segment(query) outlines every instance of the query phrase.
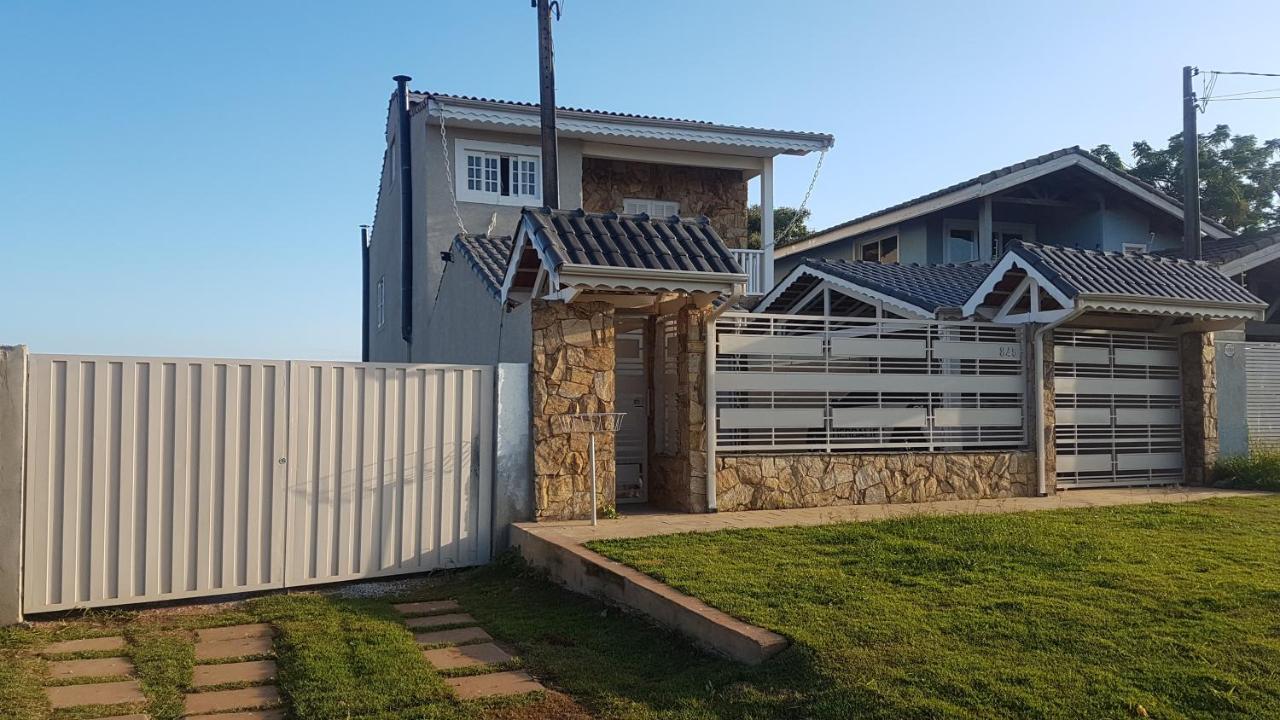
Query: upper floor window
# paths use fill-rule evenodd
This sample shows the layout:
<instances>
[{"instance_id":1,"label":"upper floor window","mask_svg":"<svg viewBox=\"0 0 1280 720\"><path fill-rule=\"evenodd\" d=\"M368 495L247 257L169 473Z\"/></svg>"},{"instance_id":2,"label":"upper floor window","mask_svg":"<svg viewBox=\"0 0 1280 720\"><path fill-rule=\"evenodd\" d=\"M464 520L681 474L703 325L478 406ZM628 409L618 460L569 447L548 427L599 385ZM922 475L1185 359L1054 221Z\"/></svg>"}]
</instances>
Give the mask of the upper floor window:
<instances>
[{"instance_id":1,"label":"upper floor window","mask_svg":"<svg viewBox=\"0 0 1280 720\"><path fill-rule=\"evenodd\" d=\"M944 220L943 247L944 263L959 263L978 260L980 256L979 252L977 222L970 220ZM1035 242L1035 228L1032 224L1004 222L993 222L992 227L991 247L992 257L999 258L1014 241Z\"/></svg>"},{"instance_id":2,"label":"upper floor window","mask_svg":"<svg viewBox=\"0 0 1280 720\"><path fill-rule=\"evenodd\" d=\"M875 240L867 241L858 244L855 259L865 261L876 262L884 264L895 264L899 262L898 236L894 235Z\"/></svg>"},{"instance_id":3,"label":"upper floor window","mask_svg":"<svg viewBox=\"0 0 1280 720\"><path fill-rule=\"evenodd\" d=\"M539 148L487 142L458 140L456 146L456 192L458 200L494 204L519 205L535 204L540 201L540 155Z\"/></svg>"},{"instance_id":4,"label":"upper floor window","mask_svg":"<svg viewBox=\"0 0 1280 720\"><path fill-rule=\"evenodd\" d=\"M625 198L623 202L623 212L627 214L637 214L644 213L656 218L665 218L675 215L679 216L680 204L674 201L653 199Z\"/></svg>"}]
</instances>

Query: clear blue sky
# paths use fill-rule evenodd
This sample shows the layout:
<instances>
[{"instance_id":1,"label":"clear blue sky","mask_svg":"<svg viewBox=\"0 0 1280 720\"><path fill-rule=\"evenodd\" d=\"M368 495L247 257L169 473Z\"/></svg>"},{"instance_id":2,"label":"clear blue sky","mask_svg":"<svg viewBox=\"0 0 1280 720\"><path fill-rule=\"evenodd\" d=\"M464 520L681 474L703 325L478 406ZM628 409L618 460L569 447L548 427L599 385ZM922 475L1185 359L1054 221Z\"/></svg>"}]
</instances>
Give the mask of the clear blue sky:
<instances>
[{"instance_id":1,"label":"clear blue sky","mask_svg":"<svg viewBox=\"0 0 1280 720\"><path fill-rule=\"evenodd\" d=\"M37 352L357 359L359 351L358 224L371 221L392 74L411 74L416 88L536 101L535 17L526 0L419 0L415 2L74 2L6 0L0 14L0 343L27 343ZM1014 161L1073 144L1159 142L1179 131L1179 67L1280 72L1280 4L1144 2L996 3L698 0L563 0L566 15L556 27L559 95L562 104L771 127L832 132L837 139L811 203L815 226L831 224ZM1280 101L1218 103L1201 120L1268 137L1280 136ZM814 157L779 161L777 200L796 205L812 171ZM1217 92L1280 86L1257 78L1221 81Z\"/></svg>"}]
</instances>

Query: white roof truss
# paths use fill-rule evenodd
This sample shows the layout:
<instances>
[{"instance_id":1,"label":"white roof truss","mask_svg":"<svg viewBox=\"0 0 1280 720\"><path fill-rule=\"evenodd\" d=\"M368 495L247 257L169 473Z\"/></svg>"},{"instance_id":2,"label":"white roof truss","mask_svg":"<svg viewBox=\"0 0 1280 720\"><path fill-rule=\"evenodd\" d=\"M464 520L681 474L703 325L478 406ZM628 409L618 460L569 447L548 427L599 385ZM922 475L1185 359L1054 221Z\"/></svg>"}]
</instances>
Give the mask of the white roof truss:
<instances>
[{"instance_id":1,"label":"white roof truss","mask_svg":"<svg viewBox=\"0 0 1280 720\"><path fill-rule=\"evenodd\" d=\"M869 304L889 309L894 313L909 318L934 319L935 313L897 298L802 264L796 268L758 303L757 308L766 309L791 285L806 275L820 280L833 290ZM804 303L798 303L791 306L795 308L802 307Z\"/></svg>"}]
</instances>

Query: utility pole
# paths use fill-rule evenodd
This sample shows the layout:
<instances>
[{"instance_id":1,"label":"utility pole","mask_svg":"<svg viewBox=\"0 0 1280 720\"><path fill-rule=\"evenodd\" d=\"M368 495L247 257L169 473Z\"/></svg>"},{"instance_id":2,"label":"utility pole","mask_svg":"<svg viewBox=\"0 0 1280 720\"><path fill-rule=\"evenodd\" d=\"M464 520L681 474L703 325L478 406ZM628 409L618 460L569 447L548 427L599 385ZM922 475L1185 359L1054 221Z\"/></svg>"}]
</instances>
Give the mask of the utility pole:
<instances>
[{"instance_id":1,"label":"utility pole","mask_svg":"<svg viewBox=\"0 0 1280 720\"><path fill-rule=\"evenodd\" d=\"M530 0L538 15L538 37L539 53L542 185L543 204L553 209L559 209L558 184L558 150L557 145L554 61L551 15L553 11L559 20L561 9L557 0Z\"/></svg>"},{"instance_id":2,"label":"utility pole","mask_svg":"<svg viewBox=\"0 0 1280 720\"><path fill-rule=\"evenodd\" d=\"M1197 69L1190 66L1183 66L1183 167L1184 195L1183 205L1184 233L1184 254L1187 259L1196 260L1201 259L1201 242L1197 118L1196 96L1192 88L1192 78L1199 73Z\"/></svg>"}]
</instances>

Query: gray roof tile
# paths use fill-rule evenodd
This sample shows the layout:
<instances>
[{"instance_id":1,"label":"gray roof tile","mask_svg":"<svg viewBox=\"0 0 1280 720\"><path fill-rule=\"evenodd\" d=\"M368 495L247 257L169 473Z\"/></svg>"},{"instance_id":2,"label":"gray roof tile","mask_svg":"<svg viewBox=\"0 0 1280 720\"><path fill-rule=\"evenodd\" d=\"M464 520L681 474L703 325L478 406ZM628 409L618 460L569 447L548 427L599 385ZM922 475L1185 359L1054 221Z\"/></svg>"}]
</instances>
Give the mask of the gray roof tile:
<instances>
[{"instance_id":1,"label":"gray roof tile","mask_svg":"<svg viewBox=\"0 0 1280 720\"><path fill-rule=\"evenodd\" d=\"M511 236L491 236L481 235L458 235L454 242L455 250L460 252L472 268L482 279L492 294L500 296L513 244Z\"/></svg>"},{"instance_id":2,"label":"gray roof tile","mask_svg":"<svg viewBox=\"0 0 1280 720\"><path fill-rule=\"evenodd\" d=\"M942 307L958 307L963 305L981 284L992 268L992 264L978 263L959 265L915 265L883 264L872 262L805 258L803 265L854 284L903 301L930 312L935 312Z\"/></svg>"},{"instance_id":3,"label":"gray roof tile","mask_svg":"<svg viewBox=\"0 0 1280 720\"><path fill-rule=\"evenodd\" d=\"M651 218L647 214L588 213L582 210L556 210L526 207L521 215L535 233L553 270L565 263L658 270L695 271L734 274L744 273L707 219Z\"/></svg>"},{"instance_id":4,"label":"gray roof tile","mask_svg":"<svg viewBox=\"0 0 1280 720\"><path fill-rule=\"evenodd\" d=\"M1080 295L1103 295L1126 296L1140 299L1260 305L1264 303L1247 290L1219 272L1209 263L1202 261L1195 262L1146 253L1116 253L1023 243L1016 243L1008 250L1024 259L1069 297Z\"/></svg>"}]
</instances>

